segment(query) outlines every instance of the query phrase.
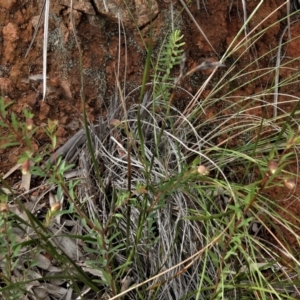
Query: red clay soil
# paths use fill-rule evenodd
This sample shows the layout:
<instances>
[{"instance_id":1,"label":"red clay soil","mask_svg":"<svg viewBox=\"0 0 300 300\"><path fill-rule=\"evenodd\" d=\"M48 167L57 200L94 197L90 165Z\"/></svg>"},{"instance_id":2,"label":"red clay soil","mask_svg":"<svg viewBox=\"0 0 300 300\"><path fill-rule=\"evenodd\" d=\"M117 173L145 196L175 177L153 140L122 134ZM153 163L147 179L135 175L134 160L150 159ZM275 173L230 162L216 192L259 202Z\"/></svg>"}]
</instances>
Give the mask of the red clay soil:
<instances>
[{"instance_id":1,"label":"red clay soil","mask_svg":"<svg viewBox=\"0 0 300 300\"><path fill-rule=\"evenodd\" d=\"M23 108L29 109L34 115L34 125L39 126L45 125L48 119L59 120L58 137L58 144L62 144L80 128L82 107L80 95L79 57L72 30L68 1L51 1L49 27L47 99L42 102L42 82L33 76L42 74L43 22L27 58L25 55L34 33L43 1L32 0L0 0L0 94L4 97L6 102L14 102L10 109L20 117ZM85 79L86 108L91 121L96 121L98 116L105 113L105 109L115 94L115 87L119 45L118 24L88 7L74 10L76 28L83 53L83 67ZM230 44L243 24L243 14L242 1L214 0L200 1L200 9L198 9L195 1L188 5L190 10L211 44L210 46L185 11L176 22L183 32L187 57L186 69L191 69L207 59L217 62ZM146 53L141 38L136 30L125 23L126 41L121 40L120 82L126 74L126 93L141 84ZM274 65L276 50L280 37L287 20L279 21L287 14L285 5L270 16L257 30L262 30L276 22L255 44L253 51L257 57L263 57L254 68L265 68ZM170 1L158 0L158 14L153 21L154 43L154 56L166 31L170 26ZM274 198L288 211L300 218L300 187L298 186L292 193L274 191ZM268 0L263 3L249 24L249 31L282 4L282 0ZM291 35L293 39L285 49L285 57L290 59L300 57L300 39L296 38L300 31L300 21L291 24ZM8 150L0 150L1 175L5 174L16 162L19 155L25 148L17 148ZM210 72L202 72L192 76L183 83L184 87L194 94L208 76ZM259 84L255 82L233 92L239 96L255 94L265 86L270 79L266 76L261 78ZM50 140L39 130L35 137L36 149L42 148ZM281 88L281 92L300 96L300 87L296 85ZM251 61L254 54L249 54L238 61L236 68L241 69ZM299 68L299 61L297 60L280 74L281 78L288 78L293 67ZM246 1L248 16L254 10L259 1ZM256 109L250 113L272 117L272 111ZM176 99L176 104L182 111L187 104L184 98ZM179 0L174 0L174 13L183 10ZM298 242L286 235L291 247L298 248ZM213 80L201 97L208 95L214 84ZM218 106L206 112L208 117L217 112ZM144 26L141 33L147 38L149 28ZM293 106L284 105L284 109L291 111ZM233 62L238 56L238 51L232 59ZM283 215L289 220L289 213ZM126 50L128 55L125 62ZM0 129L3 136L4 131ZM293 222L299 224L292 218ZM132 102L137 100L132 98Z\"/></svg>"}]
</instances>

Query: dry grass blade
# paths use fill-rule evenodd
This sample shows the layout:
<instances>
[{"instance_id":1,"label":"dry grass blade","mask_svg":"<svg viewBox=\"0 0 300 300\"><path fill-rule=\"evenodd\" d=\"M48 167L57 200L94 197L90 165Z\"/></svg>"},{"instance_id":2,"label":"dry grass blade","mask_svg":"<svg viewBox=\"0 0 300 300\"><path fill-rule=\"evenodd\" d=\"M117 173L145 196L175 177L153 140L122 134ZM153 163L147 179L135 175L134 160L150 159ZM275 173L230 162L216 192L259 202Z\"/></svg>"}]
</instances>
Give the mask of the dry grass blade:
<instances>
[{"instance_id":1,"label":"dry grass blade","mask_svg":"<svg viewBox=\"0 0 300 300\"><path fill-rule=\"evenodd\" d=\"M245 1L246 0L242 0L243 10L243 17L245 26L244 27L245 36L246 38L248 34L247 19L248 19L247 14L247 7ZM248 44L247 40L246 39L246 44Z\"/></svg>"},{"instance_id":2,"label":"dry grass blade","mask_svg":"<svg viewBox=\"0 0 300 300\"><path fill-rule=\"evenodd\" d=\"M288 36L289 41L291 38L291 33L290 28L291 24L290 20L291 6L291 0L289 0L286 2L287 10L287 20Z\"/></svg>"},{"instance_id":3,"label":"dry grass blade","mask_svg":"<svg viewBox=\"0 0 300 300\"><path fill-rule=\"evenodd\" d=\"M282 44L283 38L285 34L286 30L289 30L290 26L289 24L284 30L281 36L280 35L279 45L277 51L276 64L275 75L274 80L275 78L274 91L274 102L273 117L275 118L277 117L278 105L279 87L279 74L282 57L281 56Z\"/></svg>"},{"instance_id":4,"label":"dry grass blade","mask_svg":"<svg viewBox=\"0 0 300 300\"><path fill-rule=\"evenodd\" d=\"M214 51L217 56L219 56L217 52L212 45L206 35L201 28L198 23L195 19L194 17L183 0L180 0L180 2L196 26L199 31L200 31L202 35L210 46L213 51Z\"/></svg>"},{"instance_id":5,"label":"dry grass blade","mask_svg":"<svg viewBox=\"0 0 300 300\"><path fill-rule=\"evenodd\" d=\"M7 178L13 173L17 170L21 168L22 164L16 164L15 166L10 169L7 173L3 175L3 179L6 179Z\"/></svg>"},{"instance_id":6,"label":"dry grass blade","mask_svg":"<svg viewBox=\"0 0 300 300\"><path fill-rule=\"evenodd\" d=\"M43 96L42 101L44 101L46 96L47 86L47 62L48 42L48 36L49 24L50 4L50 0L44 0L46 1L45 6L45 10L44 27L44 31L43 50Z\"/></svg>"},{"instance_id":7,"label":"dry grass blade","mask_svg":"<svg viewBox=\"0 0 300 300\"><path fill-rule=\"evenodd\" d=\"M32 46L37 34L42 18L43 12L44 14L45 6L47 0L44 0L41 12L39 16L38 22L36 27L32 38L29 46L26 52L25 57L26 58Z\"/></svg>"}]
</instances>

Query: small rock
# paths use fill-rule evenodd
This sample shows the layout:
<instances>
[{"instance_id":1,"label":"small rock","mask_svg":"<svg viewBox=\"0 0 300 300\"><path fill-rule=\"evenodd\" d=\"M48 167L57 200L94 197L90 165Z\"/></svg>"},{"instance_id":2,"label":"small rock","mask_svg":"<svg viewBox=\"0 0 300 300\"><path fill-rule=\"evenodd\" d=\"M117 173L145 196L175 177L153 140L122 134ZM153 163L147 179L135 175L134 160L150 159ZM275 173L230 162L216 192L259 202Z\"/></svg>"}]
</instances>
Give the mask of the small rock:
<instances>
[{"instance_id":1,"label":"small rock","mask_svg":"<svg viewBox=\"0 0 300 300\"><path fill-rule=\"evenodd\" d=\"M2 96L6 96L12 92L13 90L13 84L11 80L7 78L0 78L0 93Z\"/></svg>"},{"instance_id":2,"label":"small rock","mask_svg":"<svg viewBox=\"0 0 300 300\"><path fill-rule=\"evenodd\" d=\"M28 90L28 83L24 81L21 81L16 84L16 88L21 92L27 92Z\"/></svg>"},{"instance_id":3,"label":"small rock","mask_svg":"<svg viewBox=\"0 0 300 300\"><path fill-rule=\"evenodd\" d=\"M61 86L63 90L65 95L68 100L72 99L72 94L70 85L69 81L66 80L62 80L61 82Z\"/></svg>"},{"instance_id":4,"label":"small rock","mask_svg":"<svg viewBox=\"0 0 300 300\"><path fill-rule=\"evenodd\" d=\"M20 99L20 103L24 105L26 104L30 107L33 108L37 101L37 97L35 92L29 92L26 94L22 95L22 97Z\"/></svg>"},{"instance_id":5,"label":"small rock","mask_svg":"<svg viewBox=\"0 0 300 300\"><path fill-rule=\"evenodd\" d=\"M95 5L99 13L105 15L110 19L114 21L118 22L118 16L120 17L121 21L123 21L126 26L135 26L133 19L136 20L137 24L139 28L144 26L149 23L157 16L159 12L158 5L156 0L149 1L141 0L130 0L126 1L126 5L124 4L124 0L95 0ZM150 8L148 3L152 3ZM128 8L130 11L129 13Z\"/></svg>"},{"instance_id":6,"label":"small rock","mask_svg":"<svg viewBox=\"0 0 300 300\"><path fill-rule=\"evenodd\" d=\"M66 127L72 129L70 130L75 131L79 129L81 125L79 119L75 119L71 121L70 121L67 125Z\"/></svg>"},{"instance_id":7,"label":"small rock","mask_svg":"<svg viewBox=\"0 0 300 300\"><path fill-rule=\"evenodd\" d=\"M84 13L87 14L92 15L96 15L96 14L93 7L92 7L91 3L85 0L74 0L73 3L73 9ZM68 0L61 0L60 4L64 6L70 7L70 1Z\"/></svg>"},{"instance_id":8,"label":"small rock","mask_svg":"<svg viewBox=\"0 0 300 300\"><path fill-rule=\"evenodd\" d=\"M5 58L7 62L12 62L14 59L15 54L15 50L17 46L17 42L19 38L18 31L18 29L16 25L12 23L8 23L2 30L4 43L4 58Z\"/></svg>"},{"instance_id":9,"label":"small rock","mask_svg":"<svg viewBox=\"0 0 300 300\"><path fill-rule=\"evenodd\" d=\"M42 101L40 106L40 110L39 119L42 121L47 119L48 117L48 115L50 111L50 106L44 101Z\"/></svg>"},{"instance_id":10,"label":"small rock","mask_svg":"<svg viewBox=\"0 0 300 300\"><path fill-rule=\"evenodd\" d=\"M59 145L64 144L66 140L67 132L62 126L58 126L56 133L57 139Z\"/></svg>"},{"instance_id":11,"label":"small rock","mask_svg":"<svg viewBox=\"0 0 300 300\"><path fill-rule=\"evenodd\" d=\"M67 131L61 126L58 126L56 133L57 137L60 138L65 137L67 135Z\"/></svg>"},{"instance_id":12,"label":"small rock","mask_svg":"<svg viewBox=\"0 0 300 300\"><path fill-rule=\"evenodd\" d=\"M17 0L0 0L0 7L5 9L7 10L11 10L16 3L17 3Z\"/></svg>"}]
</instances>

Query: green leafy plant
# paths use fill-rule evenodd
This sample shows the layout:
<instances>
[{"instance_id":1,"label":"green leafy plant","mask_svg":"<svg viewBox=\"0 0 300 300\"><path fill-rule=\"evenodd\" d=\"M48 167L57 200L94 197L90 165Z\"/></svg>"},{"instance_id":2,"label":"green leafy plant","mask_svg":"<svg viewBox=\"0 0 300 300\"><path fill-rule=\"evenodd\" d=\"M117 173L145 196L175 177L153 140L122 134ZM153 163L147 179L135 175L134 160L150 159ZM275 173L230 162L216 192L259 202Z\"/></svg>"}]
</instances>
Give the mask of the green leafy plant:
<instances>
[{"instance_id":1,"label":"green leafy plant","mask_svg":"<svg viewBox=\"0 0 300 300\"><path fill-rule=\"evenodd\" d=\"M180 32L180 30L174 30L170 35L167 43L162 47L162 51L159 53L159 57L155 67L155 73L153 77L154 89L153 97L156 99L161 97L163 101L162 102L167 102L170 98L170 90L174 87L175 81L175 77L172 77L171 72L175 66L180 64L184 50L183 47L186 42L182 42L183 36Z\"/></svg>"},{"instance_id":2,"label":"green leafy plant","mask_svg":"<svg viewBox=\"0 0 300 300\"><path fill-rule=\"evenodd\" d=\"M9 212L8 201L8 197L5 193L1 192L0 197L1 200L0 205L0 243L1 259L0 257L1 264L1 268L2 272L0 277L2 282L4 283L6 287L13 285L14 281L13 277L13 272L16 268L20 261L19 259L21 246L19 243L18 237L13 231L13 222L10 218L11 213ZM9 289L4 293L5 299L13 299L21 297L25 284L21 284L18 289Z\"/></svg>"},{"instance_id":3,"label":"green leafy plant","mask_svg":"<svg viewBox=\"0 0 300 300\"><path fill-rule=\"evenodd\" d=\"M8 135L2 135L0 139L6 141L1 146L1 148L13 147L14 146L19 146L23 144L31 149L32 145L31 141L32 137L35 132L32 127L32 122L33 114L24 108L23 112L23 116L25 120L25 123L19 122L14 112L10 113L10 120L7 120L8 114L8 109L12 104L13 102L6 104L3 98L0 98L0 125L2 131L6 130L10 131Z\"/></svg>"},{"instance_id":4,"label":"green leafy plant","mask_svg":"<svg viewBox=\"0 0 300 300\"><path fill-rule=\"evenodd\" d=\"M34 215L22 201L22 197L18 196L12 188L1 177L0 212L0 220L1 230L0 235L1 261L1 285L0 292L4 299L13 299L23 297L22 295L32 293L29 287L36 277L40 277L38 269L46 262L41 258L46 254L56 259L57 263L65 270L65 277L69 279L74 289L78 291L77 280L87 281L87 278L74 263L65 249L60 249L59 242L53 240L53 222L58 215L72 214L77 208L76 203L67 210L60 211L62 207L60 201L50 203L42 221ZM3 148L18 146L28 148L20 155L19 162L24 177L29 174L43 178L47 178L49 184L54 184L58 186L58 199L62 199L62 191L67 194L70 200L74 199L74 192L77 182L73 181L66 182L64 175L72 167L59 157L51 163L45 163L56 147L56 138L57 122L49 120L48 124L44 129L51 142L41 151L35 149L33 145L34 135L38 128L34 126L32 119L33 115L25 110L19 120L15 114L8 112L9 105L5 104L1 97L0 101L1 113L1 130L5 130L9 133L1 138L4 140ZM63 234L60 239L66 238ZM69 276L72 271L72 277ZM92 286L94 290L98 289Z\"/></svg>"}]
</instances>

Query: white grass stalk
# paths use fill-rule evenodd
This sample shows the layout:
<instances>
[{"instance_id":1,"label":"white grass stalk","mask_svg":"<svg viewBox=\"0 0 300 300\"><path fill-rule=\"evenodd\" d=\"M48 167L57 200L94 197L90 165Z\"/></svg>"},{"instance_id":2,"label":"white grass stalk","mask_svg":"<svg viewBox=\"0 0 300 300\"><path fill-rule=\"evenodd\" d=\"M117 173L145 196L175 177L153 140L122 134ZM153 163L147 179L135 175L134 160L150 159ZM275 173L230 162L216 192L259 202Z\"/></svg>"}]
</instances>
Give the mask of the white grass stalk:
<instances>
[{"instance_id":1,"label":"white grass stalk","mask_svg":"<svg viewBox=\"0 0 300 300\"><path fill-rule=\"evenodd\" d=\"M42 101L44 101L46 96L47 84L47 57L48 39L49 21L50 1L51 0L46 0L45 7L45 12L44 27L44 31L43 50L43 96Z\"/></svg>"},{"instance_id":2,"label":"white grass stalk","mask_svg":"<svg viewBox=\"0 0 300 300\"><path fill-rule=\"evenodd\" d=\"M105 11L108 12L108 8L106 0L102 0L104 5Z\"/></svg>"},{"instance_id":3,"label":"white grass stalk","mask_svg":"<svg viewBox=\"0 0 300 300\"><path fill-rule=\"evenodd\" d=\"M120 23L122 28L124 40L125 50L124 48L125 53L124 60L124 74L123 91L123 96L125 99L126 95L126 80L127 70L128 60L127 47L127 43L125 27L123 23L122 19L120 19ZM121 31L119 27L119 47L121 50ZM119 65L119 62L118 63Z\"/></svg>"},{"instance_id":4,"label":"white grass stalk","mask_svg":"<svg viewBox=\"0 0 300 300\"><path fill-rule=\"evenodd\" d=\"M290 26L287 26L280 37L279 44L277 51L276 65L275 70L275 75L274 82L275 80L274 89L274 97L273 104L274 102L273 117L275 118L277 117L278 105L279 84L279 73L281 61L281 57L282 41L286 31L289 27Z\"/></svg>"},{"instance_id":5,"label":"white grass stalk","mask_svg":"<svg viewBox=\"0 0 300 300\"><path fill-rule=\"evenodd\" d=\"M244 28L245 35L246 39L246 44L248 48L248 41L247 37L248 33L247 18L247 9L245 0L242 0L243 12L243 17L245 25Z\"/></svg>"},{"instance_id":6,"label":"white grass stalk","mask_svg":"<svg viewBox=\"0 0 300 300\"><path fill-rule=\"evenodd\" d=\"M290 26L291 25L290 21L291 5L291 0L288 0L286 6L287 4L287 21L288 33L288 37L289 41L291 39L291 35Z\"/></svg>"},{"instance_id":7,"label":"white grass stalk","mask_svg":"<svg viewBox=\"0 0 300 300\"><path fill-rule=\"evenodd\" d=\"M37 25L36 25L34 33L29 46L25 54L25 58L26 58L32 46L35 39L41 22L42 16L43 12L44 14L46 0L44 0L40 15L39 14L39 19Z\"/></svg>"},{"instance_id":8,"label":"white grass stalk","mask_svg":"<svg viewBox=\"0 0 300 300\"><path fill-rule=\"evenodd\" d=\"M170 5L171 20L172 29L172 33L174 30L174 16L173 5L173 1L171 0Z\"/></svg>"}]
</instances>

